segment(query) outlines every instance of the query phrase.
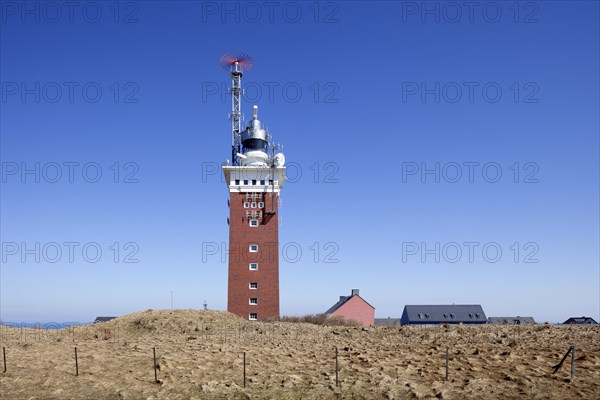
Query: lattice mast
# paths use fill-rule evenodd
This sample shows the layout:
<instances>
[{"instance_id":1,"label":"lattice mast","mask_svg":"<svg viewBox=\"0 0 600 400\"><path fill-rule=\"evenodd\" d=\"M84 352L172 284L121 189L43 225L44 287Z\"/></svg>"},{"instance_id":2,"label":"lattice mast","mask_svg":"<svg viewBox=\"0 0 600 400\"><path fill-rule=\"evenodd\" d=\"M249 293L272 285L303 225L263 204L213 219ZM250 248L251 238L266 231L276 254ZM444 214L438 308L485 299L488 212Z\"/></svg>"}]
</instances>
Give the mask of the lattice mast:
<instances>
[{"instance_id":1,"label":"lattice mast","mask_svg":"<svg viewBox=\"0 0 600 400\"><path fill-rule=\"evenodd\" d=\"M240 159L238 155L242 149L241 138L243 118L241 110L241 103L243 92L241 81L244 70L250 70L253 65L253 60L250 55L243 53L225 53L219 60L220 64L224 69L228 69L232 80L230 92L231 93L232 105L231 113L229 117L231 122L232 138L231 142L232 148L232 165L236 166L240 165Z\"/></svg>"}]
</instances>

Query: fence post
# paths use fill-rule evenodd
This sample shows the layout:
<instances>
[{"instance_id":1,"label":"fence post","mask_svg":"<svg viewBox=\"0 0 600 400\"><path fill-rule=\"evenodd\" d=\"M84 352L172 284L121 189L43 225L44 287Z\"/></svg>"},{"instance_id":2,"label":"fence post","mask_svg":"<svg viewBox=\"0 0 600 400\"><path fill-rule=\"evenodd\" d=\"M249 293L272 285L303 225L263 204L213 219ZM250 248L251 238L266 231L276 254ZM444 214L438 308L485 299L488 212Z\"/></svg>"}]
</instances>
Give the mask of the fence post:
<instances>
[{"instance_id":1,"label":"fence post","mask_svg":"<svg viewBox=\"0 0 600 400\"><path fill-rule=\"evenodd\" d=\"M153 348L153 354L154 364L155 382L158 383L159 383L159 381L157 375L157 369L156 354L156 350L154 346Z\"/></svg>"},{"instance_id":2,"label":"fence post","mask_svg":"<svg viewBox=\"0 0 600 400\"><path fill-rule=\"evenodd\" d=\"M243 387L246 388L246 352L244 352L243 355Z\"/></svg>"},{"instance_id":3,"label":"fence post","mask_svg":"<svg viewBox=\"0 0 600 400\"><path fill-rule=\"evenodd\" d=\"M338 372L339 368L338 357L338 349L339 348L335 347L335 365L336 383L336 387L340 386L339 385L339 376Z\"/></svg>"},{"instance_id":4,"label":"fence post","mask_svg":"<svg viewBox=\"0 0 600 400\"><path fill-rule=\"evenodd\" d=\"M571 363L571 377L570 382L573 383L574 381L574 369L575 351L575 345L572 346Z\"/></svg>"},{"instance_id":5,"label":"fence post","mask_svg":"<svg viewBox=\"0 0 600 400\"><path fill-rule=\"evenodd\" d=\"M3 346L3 357L4 373L8 372L7 371L6 360L6 356L5 347Z\"/></svg>"},{"instance_id":6,"label":"fence post","mask_svg":"<svg viewBox=\"0 0 600 400\"><path fill-rule=\"evenodd\" d=\"M445 381L448 381L449 369L449 351L448 346L446 346L445 363Z\"/></svg>"},{"instance_id":7,"label":"fence post","mask_svg":"<svg viewBox=\"0 0 600 400\"><path fill-rule=\"evenodd\" d=\"M78 376L78 356L77 347L75 347L75 360L76 372L76 376Z\"/></svg>"}]
</instances>

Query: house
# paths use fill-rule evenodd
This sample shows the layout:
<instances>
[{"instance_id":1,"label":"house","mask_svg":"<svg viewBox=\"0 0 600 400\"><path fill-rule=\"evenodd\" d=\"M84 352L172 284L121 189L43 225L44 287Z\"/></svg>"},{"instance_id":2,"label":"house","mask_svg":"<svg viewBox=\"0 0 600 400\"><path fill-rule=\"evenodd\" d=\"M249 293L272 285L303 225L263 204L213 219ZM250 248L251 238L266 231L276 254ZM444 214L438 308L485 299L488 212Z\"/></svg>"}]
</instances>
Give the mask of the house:
<instances>
[{"instance_id":1,"label":"house","mask_svg":"<svg viewBox=\"0 0 600 400\"><path fill-rule=\"evenodd\" d=\"M535 324L535 321L533 317L523 317L518 316L514 317L488 317L488 323L491 324L517 325L522 324Z\"/></svg>"},{"instance_id":2,"label":"house","mask_svg":"<svg viewBox=\"0 0 600 400\"><path fill-rule=\"evenodd\" d=\"M359 289L352 289L350 296L340 296L339 301L326 311L324 315L339 316L346 319L358 321L364 326L369 326L374 325L374 314L375 308L363 299L359 294Z\"/></svg>"},{"instance_id":3,"label":"house","mask_svg":"<svg viewBox=\"0 0 600 400\"><path fill-rule=\"evenodd\" d=\"M116 318L117 317L107 317L99 316L98 318L97 316L94 322L94 323L105 322L109 321Z\"/></svg>"},{"instance_id":4,"label":"house","mask_svg":"<svg viewBox=\"0 0 600 400\"><path fill-rule=\"evenodd\" d=\"M563 324L586 325L594 325L598 324L593 318L589 317L581 316L583 317L572 317L565 321Z\"/></svg>"},{"instance_id":5,"label":"house","mask_svg":"<svg viewBox=\"0 0 600 400\"><path fill-rule=\"evenodd\" d=\"M482 305L405 305L401 320L401 325L443 324L456 324L460 323L467 324L486 324L487 318L481 306Z\"/></svg>"},{"instance_id":6,"label":"house","mask_svg":"<svg viewBox=\"0 0 600 400\"><path fill-rule=\"evenodd\" d=\"M387 317L389 318L376 318L375 321L375 326L388 327L396 327L401 325L401 321L400 318L393 318Z\"/></svg>"}]
</instances>

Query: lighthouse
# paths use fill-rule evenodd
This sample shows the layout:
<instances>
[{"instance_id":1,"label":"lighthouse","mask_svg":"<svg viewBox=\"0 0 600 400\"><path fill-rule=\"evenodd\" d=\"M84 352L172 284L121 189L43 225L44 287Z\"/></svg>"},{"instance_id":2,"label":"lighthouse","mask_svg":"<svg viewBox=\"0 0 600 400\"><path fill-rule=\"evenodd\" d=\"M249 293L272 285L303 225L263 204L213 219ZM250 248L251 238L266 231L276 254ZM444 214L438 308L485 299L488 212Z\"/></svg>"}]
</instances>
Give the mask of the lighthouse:
<instances>
[{"instance_id":1,"label":"lighthouse","mask_svg":"<svg viewBox=\"0 0 600 400\"><path fill-rule=\"evenodd\" d=\"M247 320L263 320L279 317L279 204L280 192L285 180L285 158L260 120L257 105L253 106L252 120L244 127L241 109L241 101L243 94L241 79L245 70L249 70L253 66L252 58L245 54L233 54L229 53L221 57L220 64L229 71L232 82L231 86L232 110L230 115L231 125L231 162L226 161L222 167L229 194L229 244L227 310Z\"/></svg>"}]
</instances>

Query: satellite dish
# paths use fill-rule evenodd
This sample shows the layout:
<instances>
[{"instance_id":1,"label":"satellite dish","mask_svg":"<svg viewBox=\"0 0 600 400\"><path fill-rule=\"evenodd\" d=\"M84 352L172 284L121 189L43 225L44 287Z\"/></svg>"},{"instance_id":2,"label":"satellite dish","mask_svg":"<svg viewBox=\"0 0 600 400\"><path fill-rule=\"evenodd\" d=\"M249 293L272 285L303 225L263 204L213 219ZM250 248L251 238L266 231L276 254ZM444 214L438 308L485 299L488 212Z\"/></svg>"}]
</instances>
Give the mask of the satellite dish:
<instances>
[{"instance_id":1,"label":"satellite dish","mask_svg":"<svg viewBox=\"0 0 600 400\"><path fill-rule=\"evenodd\" d=\"M276 167L280 167L284 166L285 162L285 157L283 153L277 153L274 158L274 163Z\"/></svg>"}]
</instances>

